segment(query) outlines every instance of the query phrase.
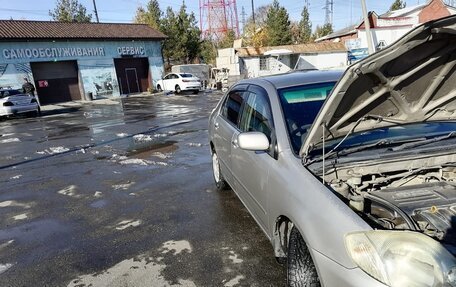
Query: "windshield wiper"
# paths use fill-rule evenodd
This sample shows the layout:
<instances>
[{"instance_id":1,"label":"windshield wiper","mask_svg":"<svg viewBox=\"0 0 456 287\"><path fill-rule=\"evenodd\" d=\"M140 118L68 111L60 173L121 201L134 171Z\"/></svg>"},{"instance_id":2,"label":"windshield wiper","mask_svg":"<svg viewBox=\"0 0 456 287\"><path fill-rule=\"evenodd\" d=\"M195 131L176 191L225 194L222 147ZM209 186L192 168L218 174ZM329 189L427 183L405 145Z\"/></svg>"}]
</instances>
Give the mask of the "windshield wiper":
<instances>
[{"instance_id":1,"label":"windshield wiper","mask_svg":"<svg viewBox=\"0 0 456 287\"><path fill-rule=\"evenodd\" d=\"M412 148L427 144L432 143L451 138L455 136L456 136L456 132L454 131L450 132L450 133L443 136L431 138L432 139L425 139L421 140L403 144L399 146L391 148L392 151L400 151L406 149Z\"/></svg>"}]
</instances>

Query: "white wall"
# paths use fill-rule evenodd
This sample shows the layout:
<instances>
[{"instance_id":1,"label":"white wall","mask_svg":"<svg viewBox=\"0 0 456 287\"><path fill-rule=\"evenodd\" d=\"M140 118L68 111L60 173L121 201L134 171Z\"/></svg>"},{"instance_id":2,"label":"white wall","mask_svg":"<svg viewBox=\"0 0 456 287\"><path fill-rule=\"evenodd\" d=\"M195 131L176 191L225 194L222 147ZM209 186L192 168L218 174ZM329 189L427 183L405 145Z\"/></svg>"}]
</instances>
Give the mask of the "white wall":
<instances>
[{"instance_id":1,"label":"white wall","mask_svg":"<svg viewBox=\"0 0 456 287\"><path fill-rule=\"evenodd\" d=\"M330 69L345 68L347 65L347 52L336 52L332 53L310 54L301 54L301 56L298 64L299 64L298 68L303 69L315 68L321 70Z\"/></svg>"},{"instance_id":2,"label":"white wall","mask_svg":"<svg viewBox=\"0 0 456 287\"><path fill-rule=\"evenodd\" d=\"M225 68L229 69L229 75L232 76L239 76L240 74L239 59L237 55L234 48L227 48L223 49L219 49L218 51L218 55L216 58L216 67L219 68Z\"/></svg>"},{"instance_id":3,"label":"white wall","mask_svg":"<svg viewBox=\"0 0 456 287\"><path fill-rule=\"evenodd\" d=\"M413 28L410 25L405 27L398 27L382 28L378 29L378 28L371 29L374 47L376 47L381 40L385 41L387 45L390 45L399 39L405 34ZM361 40L361 48L367 48L367 38L365 30L358 30L358 36Z\"/></svg>"}]
</instances>

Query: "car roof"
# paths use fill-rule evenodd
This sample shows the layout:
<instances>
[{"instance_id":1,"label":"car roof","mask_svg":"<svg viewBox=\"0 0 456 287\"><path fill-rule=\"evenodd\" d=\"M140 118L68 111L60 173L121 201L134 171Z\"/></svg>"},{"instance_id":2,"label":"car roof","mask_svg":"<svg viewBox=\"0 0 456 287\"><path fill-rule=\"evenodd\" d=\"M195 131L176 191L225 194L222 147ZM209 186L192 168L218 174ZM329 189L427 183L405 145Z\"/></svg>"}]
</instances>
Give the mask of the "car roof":
<instances>
[{"instance_id":1,"label":"car roof","mask_svg":"<svg viewBox=\"0 0 456 287\"><path fill-rule=\"evenodd\" d=\"M267 81L273 85L277 89L308 84L324 82L337 82L343 74L343 71L337 70L310 70L305 71L294 71L287 73L275 75L256 78L240 81L239 84L259 84L263 81Z\"/></svg>"}]
</instances>

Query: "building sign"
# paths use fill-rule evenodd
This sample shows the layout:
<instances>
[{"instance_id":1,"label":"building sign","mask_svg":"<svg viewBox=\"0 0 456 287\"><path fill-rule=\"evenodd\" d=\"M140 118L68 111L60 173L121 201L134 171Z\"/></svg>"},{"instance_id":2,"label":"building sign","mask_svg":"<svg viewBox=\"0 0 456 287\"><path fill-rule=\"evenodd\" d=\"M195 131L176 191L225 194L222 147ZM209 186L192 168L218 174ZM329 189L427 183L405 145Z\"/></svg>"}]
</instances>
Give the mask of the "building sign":
<instances>
[{"instance_id":1,"label":"building sign","mask_svg":"<svg viewBox=\"0 0 456 287\"><path fill-rule=\"evenodd\" d=\"M361 48L359 49L354 49L348 52L348 58L350 63L353 63L362 59L366 58L369 54L368 49L366 48Z\"/></svg>"},{"instance_id":2,"label":"building sign","mask_svg":"<svg viewBox=\"0 0 456 287\"><path fill-rule=\"evenodd\" d=\"M144 55L145 53L145 48L143 47L124 46L122 47L118 47L117 50L118 54L121 55Z\"/></svg>"},{"instance_id":3,"label":"building sign","mask_svg":"<svg viewBox=\"0 0 456 287\"><path fill-rule=\"evenodd\" d=\"M38 81L38 85L40 88L44 88L49 86L49 85L47 80L40 80Z\"/></svg>"},{"instance_id":4,"label":"building sign","mask_svg":"<svg viewBox=\"0 0 456 287\"><path fill-rule=\"evenodd\" d=\"M22 49L3 49L2 54L5 59L24 59L51 58L74 57L84 57L101 56L105 56L105 52L103 47L98 47L86 48L77 47L73 48L30 48Z\"/></svg>"}]
</instances>

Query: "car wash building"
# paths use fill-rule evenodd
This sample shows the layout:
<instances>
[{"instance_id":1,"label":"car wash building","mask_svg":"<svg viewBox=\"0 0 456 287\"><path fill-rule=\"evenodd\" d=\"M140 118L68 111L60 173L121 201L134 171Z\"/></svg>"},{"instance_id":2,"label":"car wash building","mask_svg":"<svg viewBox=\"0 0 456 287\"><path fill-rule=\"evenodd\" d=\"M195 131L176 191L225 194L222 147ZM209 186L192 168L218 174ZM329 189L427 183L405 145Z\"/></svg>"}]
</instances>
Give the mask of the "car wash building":
<instances>
[{"instance_id":1,"label":"car wash building","mask_svg":"<svg viewBox=\"0 0 456 287\"><path fill-rule=\"evenodd\" d=\"M77 100L89 100L93 98L106 98L129 94L144 92L149 88L154 87L153 83L161 78L164 72L161 48L161 41L167 37L158 31L145 25L139 24L93 23L71 23L40 21L30 21L0 20L0 87L7 88L21 88L26 78L35 85L37 95L41 105Z\"/></svg>"}]
</instances>

